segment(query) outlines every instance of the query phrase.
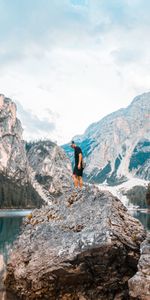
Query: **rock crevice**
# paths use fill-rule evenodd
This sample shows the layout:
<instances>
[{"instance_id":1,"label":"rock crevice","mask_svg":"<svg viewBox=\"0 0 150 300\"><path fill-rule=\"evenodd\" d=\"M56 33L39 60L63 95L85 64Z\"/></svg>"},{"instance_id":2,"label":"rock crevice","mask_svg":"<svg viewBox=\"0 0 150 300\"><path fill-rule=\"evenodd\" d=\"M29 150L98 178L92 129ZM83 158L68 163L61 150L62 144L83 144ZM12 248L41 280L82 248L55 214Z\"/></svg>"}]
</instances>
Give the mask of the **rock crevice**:
<instances>
[{"instance_id":1,"label":"rock crevice","mask_svg":"<svg viewBox=\"0 0 150 300\"><path fill-rule=\"evenodd\" d=\"M133 300L149 300L150 298L150 232L149 234L148 232L147 237L143 243L141 245L141 254L140 259L138 263L138 271L133 278L130 279L129 282L130 299Z\"/></svg>"}]
</instances>

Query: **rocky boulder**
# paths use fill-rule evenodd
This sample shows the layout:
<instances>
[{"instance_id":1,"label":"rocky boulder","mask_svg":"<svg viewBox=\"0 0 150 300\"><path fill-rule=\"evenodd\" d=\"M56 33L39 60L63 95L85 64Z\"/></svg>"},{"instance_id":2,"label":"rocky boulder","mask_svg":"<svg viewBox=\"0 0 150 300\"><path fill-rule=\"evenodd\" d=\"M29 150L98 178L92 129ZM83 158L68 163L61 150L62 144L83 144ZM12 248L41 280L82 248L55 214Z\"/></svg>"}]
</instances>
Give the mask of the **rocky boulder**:
<instances>
[{"instance_id":1,"label":"rocky boulder","mask_svg":"<svg viewBox=\"0 0 150 300\"><path fill-rule=\"evenodd\" d=\"M5 281L7 290L21 299L41 299L58 300L56 299L69 300L95 300L128 299L128 280L136 273L140 252L140 245L145 237L145 232L140 222L129 215L126 209L123 205L120 200L114 197L108 192L99 191L95 186L87 186L81 191L77 191L67 192L63 195L55 200L51 207L44 207L39 210L36 209L24 222L22 233L13 248L9 262L7 266L7 273Z\"/></svg>"},{"instance_id":2,"label":"rocky boulder","mask_svg":"<svg viewBox=\"0 0 150 300\"><path fill-rule=\"evenodd\" d=\"M130 299L133 300L149 300L150 298L150 232L147 236L147 238L141 245L141 256L138 265L138 271L133 278L130 279L129 282Z\"/></svg>"}]
</instances>

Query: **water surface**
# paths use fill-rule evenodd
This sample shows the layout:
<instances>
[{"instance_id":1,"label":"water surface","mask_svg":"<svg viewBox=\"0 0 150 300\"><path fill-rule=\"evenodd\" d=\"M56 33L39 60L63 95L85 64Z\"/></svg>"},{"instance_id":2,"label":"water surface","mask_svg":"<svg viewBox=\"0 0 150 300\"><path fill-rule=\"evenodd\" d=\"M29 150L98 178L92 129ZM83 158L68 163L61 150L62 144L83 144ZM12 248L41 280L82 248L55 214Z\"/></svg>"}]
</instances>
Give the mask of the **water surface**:
<instances>
[{"instance_id":1,"label":"water surface","mask_svg":"<svg viewBox=\"0 0 150 300\"><path fill-rule=\"evenodd\" d=\"M142 209L140 210L138 210L132 211L132 216L136 218L142 223L146 230L147 229L149 232L150 228L150 211L149 211Z\"/></svg>"},{"instance_id":2,"label":"water surface","mask_svg":"<svg viewBox=\"0 0 150 300\"><path fill-rule=\"evenodd\" d=\"M4 299L5 300L16 300L16 298L12 297L12 296L5 293L5 288L2 281L5 271L5 267L8 259L9 253L9 252L12 247L13 242L14 242L19 234L22 222L24 216L28 215L31 211L32 210L0 210L0 300Z\"/></svg>"}]
</instances>

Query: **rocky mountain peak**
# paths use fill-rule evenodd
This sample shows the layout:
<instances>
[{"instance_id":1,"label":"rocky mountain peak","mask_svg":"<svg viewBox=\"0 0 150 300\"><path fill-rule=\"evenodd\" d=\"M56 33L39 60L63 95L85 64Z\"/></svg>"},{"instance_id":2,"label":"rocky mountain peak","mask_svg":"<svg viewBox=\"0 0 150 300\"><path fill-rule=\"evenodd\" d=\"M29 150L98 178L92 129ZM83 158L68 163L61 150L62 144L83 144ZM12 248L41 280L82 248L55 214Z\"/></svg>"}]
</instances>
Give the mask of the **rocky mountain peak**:
<instances>
[{"instance_id":1,"label":"rocky mountain peak","mask_svg":"<svg viewBox=\"0 0 150 300\"><path fill-rule=\"evenodd\" d=\"M133 176L137 176L147 180L150 179L149 167L150 151L150 93L145 93L135 98L127 108L121 109L105 117L98 122L91 124L87 129L83 135L72 138L80 145L83 151L86 162L85 177L90 181L99 183L106 182L110 184L115 184ZM70 157L72 156L67 145L64 145L64 148Z\"/></svg>"},{"instance_id":2,"label":"rocky mountain peak","mask_svg":"<svg viewBox=\"0 0 150 300\"><path fill-rule=\"evenodd\" d=\"M142 109L142 107L147 108L149 108L150 104L150 92L146 92L148 93L144 93L140 95L135 97L131 103L131 106L141 107Z\"/></svg>"},{"instance_id":3,"label":"rocky mountain peak","mask_svg":"<svg viewBox=\"0 0 150 300\"><path fill-rule=\"evenodd\" d=\"M24 172L26 168L27 164L26 160L26 156L22 139L22 129L20 121L16 118L16 106L14 102L10 99L1 94L0 97L0 152L0 170L4 172L8 175L13 176L15 175L19 180L20 176L20 172L22 171Z\"/></svg>"},{"instance_id":4,"label":"rocky mountain peak","mask_svg":"<svg viewBox=\"0 0 150 300\"><path fill-rule=\"evenodd\" d=\"M9 118L9 123L8 130L11 131L12 126L15 126L16 120L16 109L17 111L16 105L11 99L7 98L2 94L0 94L0 112L2 116L3 114L3 118Z\"/></svg>"},{"instance_id":5,"label":"rocky mountain peak","mask_svg":"<svg viewBox=\"0 0 150 300\"><path fill-rule=\"evenodd\" d=\"M42 141L25 144L22 137L23 130L20 122L16 116L16 112L17 108L15 103L11 99L7 98L2 94L0 94L0 207L31 207L40 206L44 203L49 203L53 194L60 194L71 185L72 181L71 176L71 164L64 151L54 143L50 141Z\"/></svg>"}]
</instances>

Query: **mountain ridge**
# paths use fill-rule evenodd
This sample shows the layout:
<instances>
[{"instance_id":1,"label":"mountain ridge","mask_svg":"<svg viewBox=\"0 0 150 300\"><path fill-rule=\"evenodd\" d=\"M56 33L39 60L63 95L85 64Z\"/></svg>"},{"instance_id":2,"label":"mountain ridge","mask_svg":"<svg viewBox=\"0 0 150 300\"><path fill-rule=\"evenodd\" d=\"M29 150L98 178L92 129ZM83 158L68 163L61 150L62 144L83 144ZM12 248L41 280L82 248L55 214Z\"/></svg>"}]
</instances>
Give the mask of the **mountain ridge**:
<instances>
[{"instance_id":1,"label":"mountain ridge","mask_svg":"<svg viewBox=\"0 0 150 300\"><path fill-rule=\"evenodd\" d=\"M7 98L2 94L0 94L0 208L27 208L40 207L44 204L50 204L54 196L59 195L65 190L70 187L72 182L71 175L71 164L64 151L58 146L50 141L40 141L28 144L28 152L25 147L26 145L22 137L23 129L20 121L16 116L17 105L9 98Z\"/></svg>"},{"instance_id":2,"label":"mountain ridge","mask_svg":"<svg viewBox=\"0 0 150 300\"><path fill-rule=\"evenodd\" d=\"M109 184L116 184L125 180L133 176L137 176L145 179L145 176L142 171L139 171L139 166L141 167L140 163L135 170L131 165L129 170L130 161L132 161L132 155L139 143L143 140L143 148L145 143L145 142L150 140L150 92L135 97L132 101L126 108L122 108L106 116L100 120L88 126L83 135L77 135L73 138L78 145L82 148L84 156L86 160L87 166L85 170L85 178L90 181L93 182L101 183L106 181ZM143 162L143 170L144 168L144 164L150 157L149 145L147 148L147 152L141 148L141 152L140 157L147 155L147 159ZM67 144L62 146L63 147L72 160L72 155ZM146 167L147 173L146 180L150 180L150 171L148 167ZM138 159L134 154L134 159Z\"/></svg>"}]
</instances>

